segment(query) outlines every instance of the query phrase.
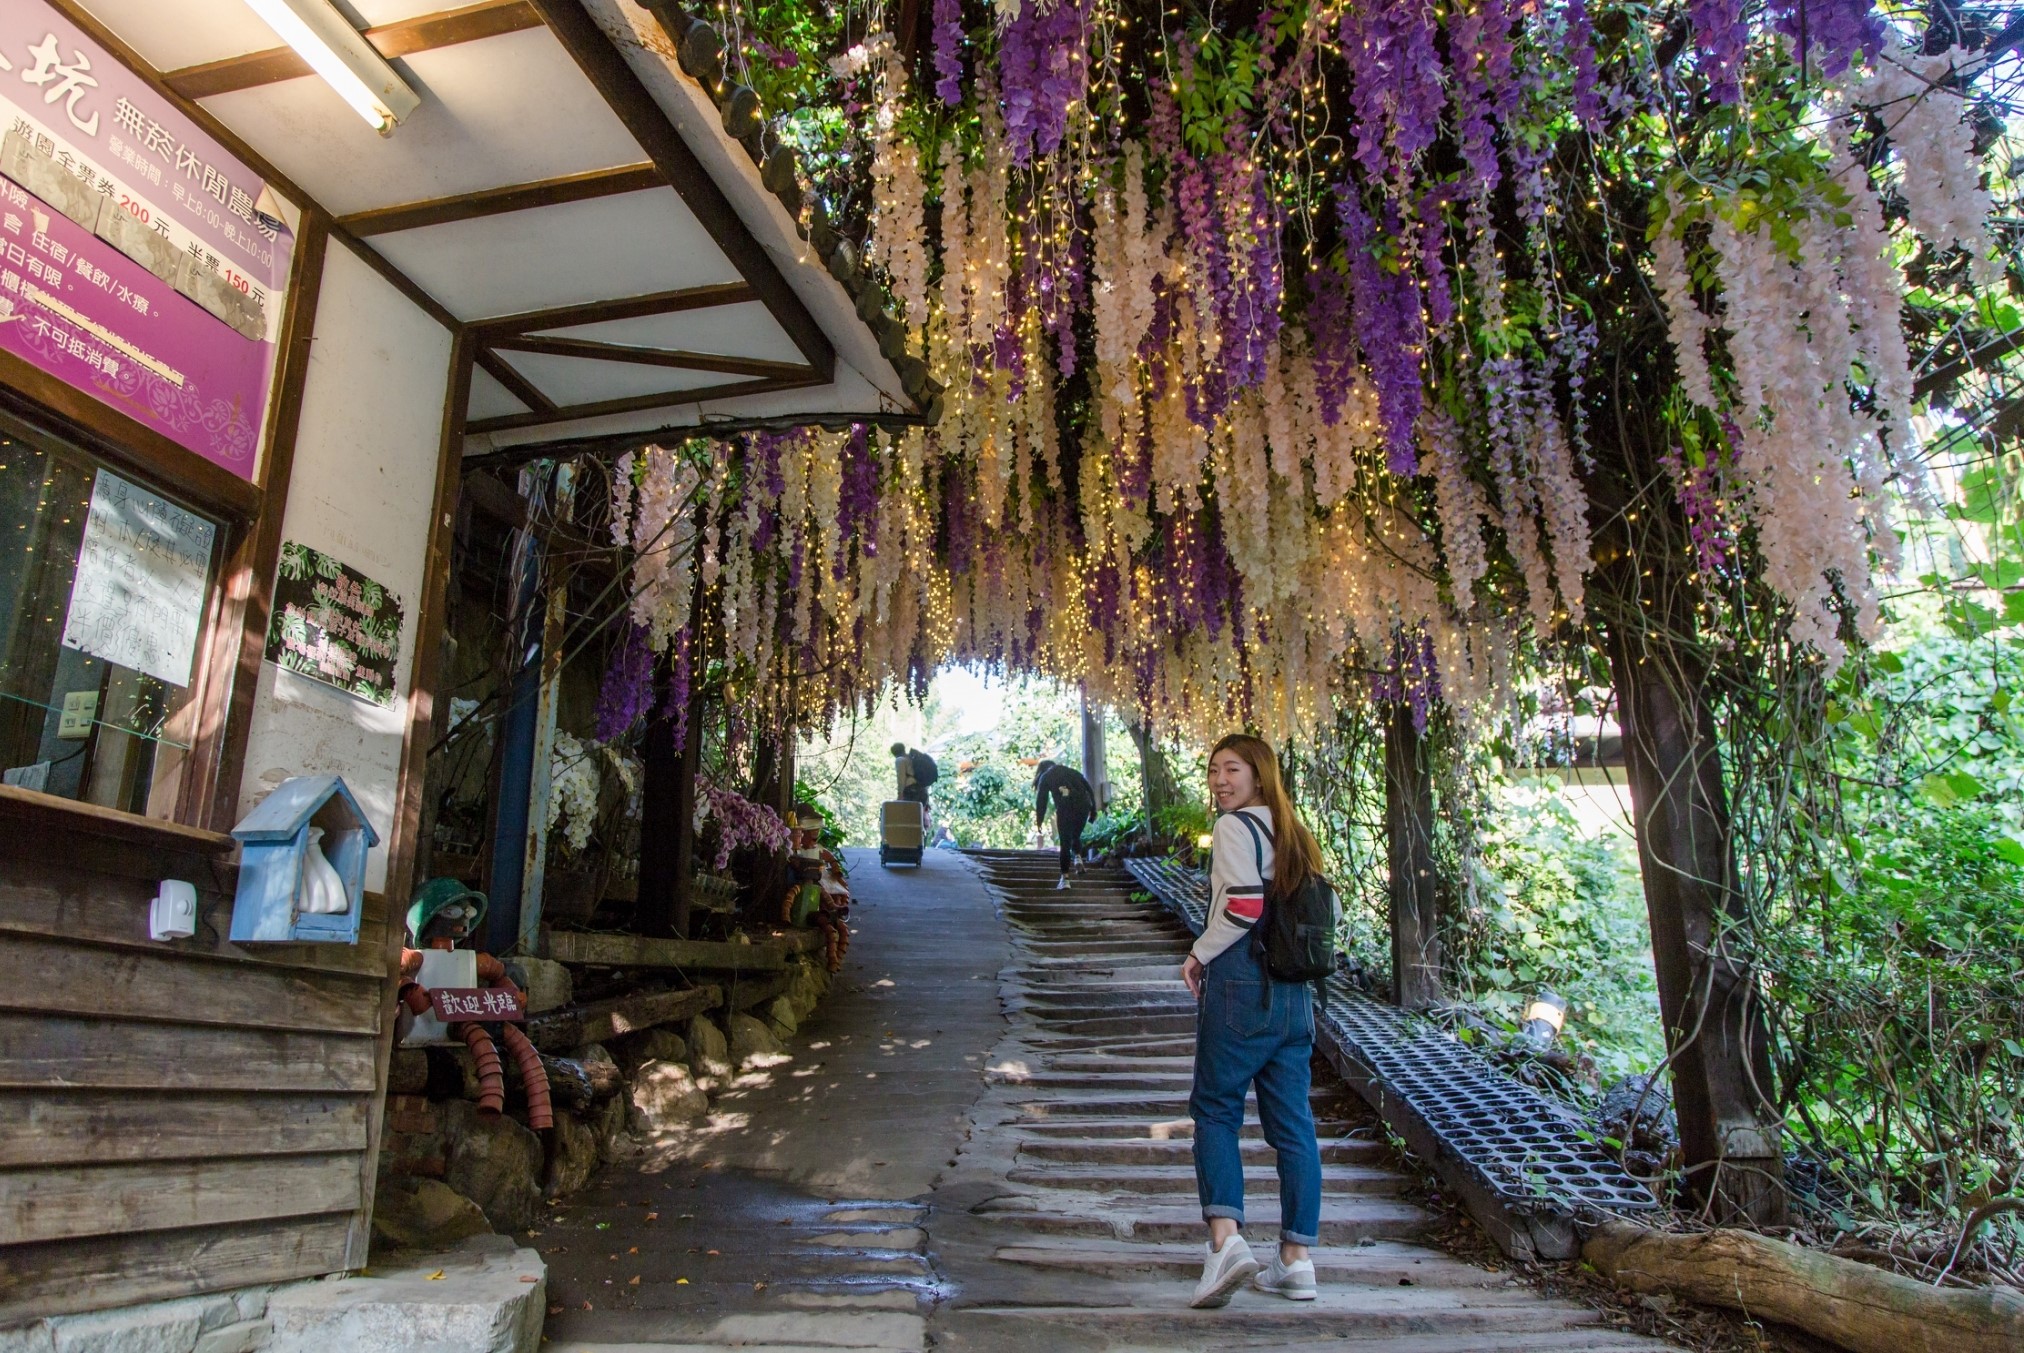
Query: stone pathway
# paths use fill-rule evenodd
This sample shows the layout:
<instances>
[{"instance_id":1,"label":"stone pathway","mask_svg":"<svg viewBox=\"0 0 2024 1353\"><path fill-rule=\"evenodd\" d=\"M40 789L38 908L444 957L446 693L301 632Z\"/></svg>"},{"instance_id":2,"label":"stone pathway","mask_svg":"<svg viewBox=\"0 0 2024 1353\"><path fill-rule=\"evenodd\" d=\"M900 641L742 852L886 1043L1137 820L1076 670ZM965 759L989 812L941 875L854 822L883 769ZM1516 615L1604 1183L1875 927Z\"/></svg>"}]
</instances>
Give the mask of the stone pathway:
<instances>
[{"instance_id":1,"label":"stone pathway","mask_svg":"<svg viewBox=\"0 0 2024 1353\"><path fill-rule=\"evenodd\" d=\"M1406 1200L1373 1118L1332 1077L1316 1072L1325 1172L1319 1302L1301 1305L1246 1292L1220 1312L1187 1309L1201 1241L1185 1105L1191 1073L1193 1005L1176 974L1187 935L1118 872L1057 893L1048 856L996 856L977 863L935 851L920 872L880 869L874 852L849 852L860 911L850 959L833 993L775 1066L754 1069L718 1100L706 1127L667 1137L636 1167L610 1172L549 1222L534 1242L550 1263L548 1349L558 1353L714 1353L718 1349L1086 1352L1223 1347L1299 1350L1355 1346L1401 1353L1628 1353L1662 1346L1604 1328L1596 1314L1418 1244L1435 1219ZM1247 1145L1254 1245L1276 1234L1276 1186L1268 1147Z\"/></svg>"},{"instance_id":2,"label":"stone pathway","mask_svg":"<svg viewBox=\"0 0 2024 1353\"><path fill-rule=\"evenodd\" d=\"M950 852L930 851L921 869L882 869L873 850L846 851L855 905L853 945L829 995L772 1066L752 1067L716 1099L703 1125L663 1137L641 1161L607 1170L533 1240L550 1266L546 1353L693 1353L731 1347L923 1349L927 1313L944 1291L927 1252L925 1200L964 1140L990 1052L1005 1030L997 984L1010 950L993 898L967 860Z\"/></svg>"},{"instance_id":3,"label":"stone pathway","mask_svg":"<svg viewBox=\"0 0 2024 1353\"><path fill-rule=\"evenodd\" d=\"M1317 1069L1314 1101L1323 1141L1324 1199L1317 1263L1321 1299L1303 1304L1246 1291L1221 1311L1193 1311L1186 1304L1203 1256L1186 1103L1191 1081L1194 1003L1177 976L1188 933L1156 904L1132 900L1135 884L1123 872L1091 876L1067 891L1053 891L1054 865L1043 856L1004 854L981 859L1015 935L1016 958L1002 982L1011 1028L992 1055L989 1088L977 1106L972 1136L931 1201L931 1250L951 1290L930 1321L936 1350L1308 1349L1354 1346L1408 1353L1654 1350L1663 1345L1611 1330L1588 1308L1547 1298L1513 1278L1467 1264L1422 1245L1436 1219L1399 1195L1404 1185L1365 1106L1327 1071ZM1248 1236L1262 1257L1277 1237L1277 1179L1253 1111L1246 1124Z\"/></svg>"}]
</instances>

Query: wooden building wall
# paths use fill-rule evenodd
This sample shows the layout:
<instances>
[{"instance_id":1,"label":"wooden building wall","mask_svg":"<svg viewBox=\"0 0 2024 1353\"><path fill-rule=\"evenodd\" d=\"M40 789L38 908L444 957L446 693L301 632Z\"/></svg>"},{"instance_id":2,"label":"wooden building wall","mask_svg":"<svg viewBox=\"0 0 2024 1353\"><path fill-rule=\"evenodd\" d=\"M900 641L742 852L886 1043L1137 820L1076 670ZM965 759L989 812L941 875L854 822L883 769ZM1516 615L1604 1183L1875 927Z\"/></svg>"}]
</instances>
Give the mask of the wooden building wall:
<instances>
[{"instance_id":1,"label":"wooden building wall","mask_svg":"<svg viewBox=\"0 0 2024 1353\"><path fill-rule=\"evenodd\" d=\"M231 838L0 788L0 1323L326 1273L364 1264L376 1073L389 988L386 904L371 893L358 945L236 946L226 942L235 874ZM198 934L183 941L148 939L148 904L163 876L189 879L200 891Z\"/></svg>"}]
</instances>

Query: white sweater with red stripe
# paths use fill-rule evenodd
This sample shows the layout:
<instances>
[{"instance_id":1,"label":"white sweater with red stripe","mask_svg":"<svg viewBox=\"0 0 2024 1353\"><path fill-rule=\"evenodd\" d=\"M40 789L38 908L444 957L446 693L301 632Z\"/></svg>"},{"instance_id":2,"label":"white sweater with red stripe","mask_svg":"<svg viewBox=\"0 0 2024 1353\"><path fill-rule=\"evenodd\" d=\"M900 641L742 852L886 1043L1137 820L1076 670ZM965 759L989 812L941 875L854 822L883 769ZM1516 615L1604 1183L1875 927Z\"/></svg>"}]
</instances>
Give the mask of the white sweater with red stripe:
<instances>
[{"instance_id":1,"label":"white sweater with red stripe","mask_svg":"<svg viewBox=\"0 0 2024 1353\"><path fill-rule=\"evenodd\" d=\"M1262 915L1266 882L1272 875L1274 852L1268 833L1274 832L1271 808L1261 804L1238 811L1249 814L1264 831L1255 833L1232 813L1220 814L1214 827L1210 876L1211 906L1205 927L1190 951L1204 966L1247 937Z\"/></svg>"}]
</instances>

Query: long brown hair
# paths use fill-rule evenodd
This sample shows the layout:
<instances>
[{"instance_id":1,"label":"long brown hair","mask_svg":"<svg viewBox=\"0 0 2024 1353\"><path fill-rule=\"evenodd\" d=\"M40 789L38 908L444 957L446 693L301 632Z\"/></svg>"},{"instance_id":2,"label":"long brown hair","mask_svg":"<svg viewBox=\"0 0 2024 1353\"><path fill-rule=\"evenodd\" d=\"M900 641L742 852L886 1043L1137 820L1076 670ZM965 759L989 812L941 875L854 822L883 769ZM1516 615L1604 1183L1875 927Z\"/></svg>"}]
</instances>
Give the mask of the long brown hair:
<instances>
[{"instance_id":1,"label":"long brown hair","mask_svg":"<svg viewBox=\"0 0 2024 1353\"><path fill-rule=\"evenodd\" d=\"M1287 898L1312 876L1322 873L1322 856L1318 842L1298 816L1282 778L1276 753L1265 740L1246 734L1231 734L1221 739L1211 750L1210 761L1227 750L1235 753L1253 770L1260 796L1271 813L1275 841L1273 894Z\"/></svg>"}]
</instances>

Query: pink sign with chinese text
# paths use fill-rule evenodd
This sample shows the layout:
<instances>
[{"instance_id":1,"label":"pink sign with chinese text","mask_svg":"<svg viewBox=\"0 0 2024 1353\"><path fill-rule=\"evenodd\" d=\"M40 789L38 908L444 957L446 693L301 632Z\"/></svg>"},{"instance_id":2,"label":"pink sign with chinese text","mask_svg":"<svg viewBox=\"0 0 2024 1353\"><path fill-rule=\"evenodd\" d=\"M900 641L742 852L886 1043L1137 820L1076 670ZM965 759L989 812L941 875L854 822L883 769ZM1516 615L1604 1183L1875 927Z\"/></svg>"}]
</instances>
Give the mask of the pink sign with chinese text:
<instances>
[{"instance_id":1,"label":"pink sign with chinese text","mask_svg":"<svg viewBox=\"0 0 2024 1353\"><path fill-rule=\"evenodd\" d=\"M0 347L245 479L254 479L293 239L258 211L263 181L43 0L0 0Z\"/></svg>"}]
</instances>

